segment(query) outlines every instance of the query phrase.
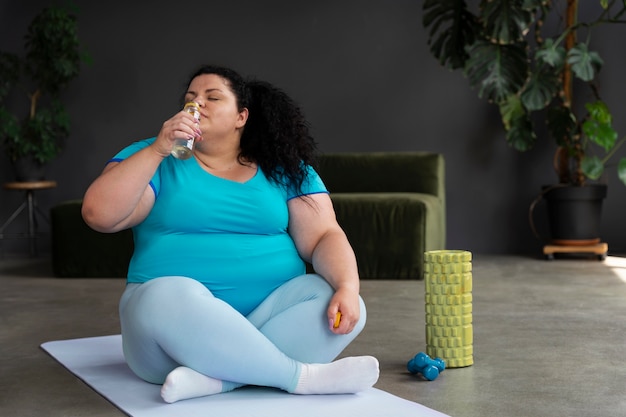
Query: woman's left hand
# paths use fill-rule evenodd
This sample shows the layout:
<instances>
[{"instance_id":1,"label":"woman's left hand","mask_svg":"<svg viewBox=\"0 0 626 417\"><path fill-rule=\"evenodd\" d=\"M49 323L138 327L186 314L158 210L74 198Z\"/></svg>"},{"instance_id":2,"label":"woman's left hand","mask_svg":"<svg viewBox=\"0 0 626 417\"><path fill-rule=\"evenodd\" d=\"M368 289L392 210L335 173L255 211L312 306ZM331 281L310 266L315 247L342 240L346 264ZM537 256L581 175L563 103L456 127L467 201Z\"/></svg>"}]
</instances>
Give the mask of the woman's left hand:
<instances>
[{"instance_id":1,"label":"woman's left hand","mask_svg":"<svg viewBox=\"0 0 626 417\"><path fill-rule=\"evenodd\" d=\"M332 332L336 334L347 334L351 332L359 321L360 315L360 310L359 293L349 289L343 289L339 288L335 293L329 304L327 312L329 327ZM335 327L338 312L340 314L338 326Z\"/></svg>"}]
</instances>

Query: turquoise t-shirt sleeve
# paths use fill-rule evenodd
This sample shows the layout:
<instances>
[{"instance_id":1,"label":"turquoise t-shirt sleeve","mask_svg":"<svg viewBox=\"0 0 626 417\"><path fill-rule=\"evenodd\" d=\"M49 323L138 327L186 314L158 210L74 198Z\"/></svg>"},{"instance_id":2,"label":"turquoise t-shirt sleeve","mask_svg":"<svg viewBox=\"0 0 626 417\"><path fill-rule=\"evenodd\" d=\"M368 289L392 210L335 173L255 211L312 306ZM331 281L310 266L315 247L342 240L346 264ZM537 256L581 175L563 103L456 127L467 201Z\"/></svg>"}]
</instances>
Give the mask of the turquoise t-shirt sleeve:
<instances>
[{"instance_id":1,"label":"turquoise t-shirt sleeve","mask_svg":"<svg viewBox=\"0 0 626 417\"><path fill-rule=\"evenodd\" d=\"M112 158L107 162L120 162L124 160L142 149L146 148L156 140L156 137L151 138L135 142L126 147L120 151ZM156 197L158 196L160 187L160 169L157 169L155 173L150 182L150 185L154 192Z\"/></svg>"},{"instance_id":2,"label":"turquoise t-shirt sleeve","mask_svg":"<svg viewBox=\"0 0 626 417\"><path fill-rule=\"evenodd\" d=\"M306 176L301 187L301 190L297 190L295 186L290 187L287 192L287 199L289 200L300 196L321 193L328 193L328 191L320 176L311 166L306 166Z\"/></svg>"}]
</instances>

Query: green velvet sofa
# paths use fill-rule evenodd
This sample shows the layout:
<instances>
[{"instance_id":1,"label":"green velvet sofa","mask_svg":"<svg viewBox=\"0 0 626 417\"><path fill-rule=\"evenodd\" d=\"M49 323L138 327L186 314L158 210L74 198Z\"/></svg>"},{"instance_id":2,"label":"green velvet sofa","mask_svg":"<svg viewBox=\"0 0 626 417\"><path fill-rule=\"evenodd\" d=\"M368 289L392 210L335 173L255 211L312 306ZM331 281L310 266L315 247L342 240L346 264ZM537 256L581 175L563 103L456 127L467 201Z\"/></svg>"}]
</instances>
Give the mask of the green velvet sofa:
<instances>
[{"instance_id":1,"label":"green velvet sofa","mask_svg":"<svg viewBox=\"0 0 626 417\"><path fill-rule=\"evenodd\" d=\"M421 279L423 275L423 253L428 250L444 249L446 236L444 159L441 154L421 152L381 152L377 153L328 153L321 156L319 172L330 192L338 220L355 251L361 279ZM83 222L81 214L81 200L70 200L51 208L52 262L54 274L59 277L125 277L133 248L132 232L128 230L113 234L105 234L93 231Z\"/></svg>"},{"instance_id":2,"label":"green velvet sofa","mask_svg":"<svg viewBox=\"0 0 626 417\"><path fill-rule=\"evenodd\" d=\"M130 229L115 233L102 233L94 231L84 221L81 214L82 200L77 199L64 202L51 208L50 213L51 235L52 242L51 247L52 266L54 275L58 277L87 277L91 278L118 277L126 277L129 263L134 248L133 235Z\"/></svg>"},{"instance_id":3,"label":"green velvet sofa","mask_svg":"<svg viewBox=\"0 0 626 417\"><path fill-rule=\"evenodd\" d=\"M330 192L338 221L344 230L356 254L360 277L367 279L423 279L423 255L425 251L445 249L446 237L445 180L445 167L443 155L435 153L417 152L376 152L372 153L326 153L320 160L319 172Z\"/></svg>"}]
</instances>

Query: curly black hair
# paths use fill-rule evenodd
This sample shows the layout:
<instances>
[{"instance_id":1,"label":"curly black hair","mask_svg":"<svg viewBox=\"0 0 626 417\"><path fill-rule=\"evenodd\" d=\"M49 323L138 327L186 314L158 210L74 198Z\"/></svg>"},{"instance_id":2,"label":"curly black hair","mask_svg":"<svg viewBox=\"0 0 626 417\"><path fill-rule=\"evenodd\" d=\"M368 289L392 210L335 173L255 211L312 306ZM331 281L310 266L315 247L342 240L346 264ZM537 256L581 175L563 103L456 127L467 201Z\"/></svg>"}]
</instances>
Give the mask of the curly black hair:
<instances>
[{"instance_id":1,"label":"curly black hair","mask_svg":"<svg viewBox=\"0 0 626 417\"><path fill-rule=\"evenodd\" d=\"M247 107L249 114L241 138L239 159L253 162L258 165L269 180L286 187L293 186L300 191L307 174L306 165L317 168L317 145L309 131L309 125L300 107L282 90L267 82L254 79L245 79L237 72L229 68L204 64L191 75L188 86L195 77L205 74L215 74L226 80L229 87L236 97L239 111Z\"/></svg>"}]
</instances>

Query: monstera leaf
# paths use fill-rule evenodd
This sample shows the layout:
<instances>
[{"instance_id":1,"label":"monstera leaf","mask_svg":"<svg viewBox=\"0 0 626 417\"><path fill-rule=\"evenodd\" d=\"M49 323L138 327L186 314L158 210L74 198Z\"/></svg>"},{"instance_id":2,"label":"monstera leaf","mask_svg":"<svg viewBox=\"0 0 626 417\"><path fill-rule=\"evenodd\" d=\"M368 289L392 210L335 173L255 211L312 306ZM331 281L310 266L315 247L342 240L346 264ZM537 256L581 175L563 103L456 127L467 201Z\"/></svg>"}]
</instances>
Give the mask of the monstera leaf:
<instances>
[{"instance_id":1,"label":"monstera leaf","mask_svg":"<svg viewBox=\"0 0 626 417\"><path fill-rule=\"evenodd\" d=\"M589 140L602 147L607 152L614 148L618 135L612 126L612 117L607 105L601 101L597 101L592 103L587 103L585 106L589 113L589 117L582 125L583 132Z\"/></svg>"},{"instance_id":2,"label":"monstera leaf","mask_svg":"<svg viewBox=\"0 0 626 417\"><path fill-rule=\"evenodd\" d=\"M576 117L568 106L565 106L563 102L559 100L547 110L546 120L547 126L551 136L554 138L558 146L569 147L569 145L575 142L575 138L579 137L578 126L578 122Z\"/></svg>"},{"instance_id":3,"label":"monstera leaf","mask_svg":"<svg viewBox=\"0 0 626 417\"><path fill-rule=\"evenodd\" d=\"M453 69L463 68L468 57L466 47L474 42L481 30L475 16L467 10L464 0L425 0L423 7L424 12L423 23L424 27L430 28L428 42L431 52L443 66Z\"/></svg>"},{"instance_id":4,"label":"monstera leaf","mask_svg":"<svg viewBox=\"0 0 626 417\"><path fill-rule=\"evenodd\" d=\"M512 94L517 94L525 84L528 72L528 65L525 44L501 45L482 40L474 43L468 50L470 57L466 63L465 72L472 87L478 87L480 97L485 98L492 102L499 103L505 100Z\"/></svg>"},{"instance_id":5,"label":"monstera leaf","mask_svg":"<svg viewBox=\"0 0 626 417\"><path fill-rule=\"evenodd\" d=\"M588 50L588 46L584 42L573 47L569 52L567 57L567 61L571 66L572 72L580 79L588 82L593 80L597 71L599 71L603 63L603 61L598 53Z\"/></svg>"},{"instance_id":6,"label":"monstera leaf","mask_svg":"<svg viewBox=\"0 0 626 417\"><path fill-rule=\"evenodd\" d=\"M519 7L519 1L513 0L502 0L498 1L484 1L481 3L483 26L485 35L491 42L499 44L509 44L523 41L525 34L528 30L529 26L532 21L532 15L529 10Z\"/></svg>"},{"instance_id":7,"label":"monstera leaf","mask_svg":"<svg viewBox=\"0 0 626 417\"><path fill-rule=\"evenodd\" d=\"M550 104L552 100L560 91L560 81L556 73L547 67L542 70L538 70L530 73L530 77L521 94L521 99L525 107L530 111L536 111L541 110Z\"/></svg>"}]
</instances>

